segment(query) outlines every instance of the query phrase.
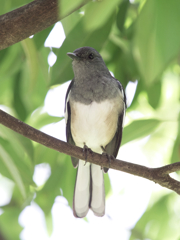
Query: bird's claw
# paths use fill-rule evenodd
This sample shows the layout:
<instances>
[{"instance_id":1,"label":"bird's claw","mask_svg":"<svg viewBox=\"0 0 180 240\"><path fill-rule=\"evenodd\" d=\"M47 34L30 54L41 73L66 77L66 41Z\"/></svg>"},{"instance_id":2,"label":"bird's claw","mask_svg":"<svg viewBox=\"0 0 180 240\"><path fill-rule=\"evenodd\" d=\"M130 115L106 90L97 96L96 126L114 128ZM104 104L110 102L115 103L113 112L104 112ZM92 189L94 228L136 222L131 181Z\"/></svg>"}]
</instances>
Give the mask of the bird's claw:
<instances>
[{"instance_id":1,"label":"bird's claw","mask_svg":"<svg viewBox=\"0 0 180 240\"><path fill-rule=\"evenodd\" d=\"M101 147L103 151L102 154L103 155L105 155L107 159L109 164L109 169L111 165L111 160L113 160L114 162L115 158L114 156L109 154L106 152L104 147ZM101 169L103 168L102 166ZM105 167L105 169L106 169L106 168ZM107 172L107 171L106 170L106 172Z\"/></svg>"},{"instance_id":2,"label":"bird's claw","mask_svg":"<svg viewBox=\"0 0 180 240\"><path fill-rule=\"evenodd\" d=\"M93 154L93 152L90 148L89 149L85 143L83 149L83 154L85 158L85 162L84 166L85 166L87 162L87 157L89 152L92 156Z\"/></svg>"}]
</instances>

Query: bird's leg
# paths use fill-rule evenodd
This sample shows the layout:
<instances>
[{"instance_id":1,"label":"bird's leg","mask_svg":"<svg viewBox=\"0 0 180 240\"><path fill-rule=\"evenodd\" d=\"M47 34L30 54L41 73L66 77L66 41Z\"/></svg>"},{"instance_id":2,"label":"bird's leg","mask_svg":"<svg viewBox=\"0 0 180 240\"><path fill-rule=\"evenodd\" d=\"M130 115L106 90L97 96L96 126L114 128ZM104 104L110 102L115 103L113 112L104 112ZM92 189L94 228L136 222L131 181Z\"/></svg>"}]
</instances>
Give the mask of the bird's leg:
<instances>
[{"instance_id":1,"label":"bird's leg","mask_svg":"<svg viewBox=\"0 0 180 240\"><path fill-rule=\"evenodd\" d=\"M109 169L110 167L111 163L112 162L110 161L115 159L113 155L110 155L108 154L103 146L101 146L102 151L103 149L102 155L105 155L109 163ZM103 168L105 173L108 171L108 168ZM102 167L101 166L101 168L102 168Z\"/></svg>"},{"instance_id":2,"label":"bird's leg","mask_svg":"<svg viewBox=\"0 0 180 240\"><path fill-rule=\"evenodd\" d=\"M85 162L84 166L85 166L87 162L87 157L89 152L92 156L93 155L93 151L89 148L88 148L86 144L84 142L83 153L83 154L85 158Z\"/></svg>"}]
</instances>

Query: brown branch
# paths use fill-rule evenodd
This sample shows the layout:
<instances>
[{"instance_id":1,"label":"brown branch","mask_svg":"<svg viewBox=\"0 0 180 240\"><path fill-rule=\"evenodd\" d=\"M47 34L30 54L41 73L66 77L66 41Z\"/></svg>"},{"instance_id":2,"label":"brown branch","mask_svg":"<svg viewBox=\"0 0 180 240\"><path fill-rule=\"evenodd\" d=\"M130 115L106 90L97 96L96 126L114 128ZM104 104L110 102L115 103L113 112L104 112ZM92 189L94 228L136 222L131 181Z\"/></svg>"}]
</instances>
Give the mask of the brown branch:
<instances>
[{"instance_id":1,"label":"brown branch","mask_svg":"<svg viewBox=\"0 0 180 240\"><path fill-rule=\"evenodd\" d=\"M85 160L82 149L78 147L74 146L50 136L34 128L15 118L1 110L0 111L0 123L14 131L26 137L47 147L66 154L80 159ZM112 161L111 160L111 164L110 168L121 171L141 177L148 179L157 183L164 187L174 191L178 194L180 194L180 182L175 180L169 176L169 173L177 171L180 171L180 162L168 165L158 168L150 168L136 164L131 163L116 159ZM106 157L100 154L94 153L91 155L90 153L87 157L87 162L93 163L107 168L110 167Z\"/></svg>"},{"instance_id":2,"label":"brown branch","mask_svg":"<svg viewBox=\"0 0 180 240\"><path fill-rule=\"evenodd\" d=\"M8 47L39 32L55 23L65 17L58 14L59 10L58 9L58 0L37 0L28 4L17 9L0 16L0 50ZM81 4L74 9L65 16L67 16L87 3L90 0L82 0Z\"/></svg>"}]
</instances>

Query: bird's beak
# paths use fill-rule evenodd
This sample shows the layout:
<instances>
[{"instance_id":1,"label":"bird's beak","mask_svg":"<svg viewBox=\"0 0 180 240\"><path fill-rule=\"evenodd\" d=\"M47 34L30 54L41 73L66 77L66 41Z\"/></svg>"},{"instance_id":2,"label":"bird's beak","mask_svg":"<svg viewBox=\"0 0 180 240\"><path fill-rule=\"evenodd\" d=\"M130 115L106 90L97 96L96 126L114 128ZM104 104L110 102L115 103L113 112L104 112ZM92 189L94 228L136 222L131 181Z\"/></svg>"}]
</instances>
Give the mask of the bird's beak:
<instances>
[{"instance_id":1,"label":"bird's beak","mask_svg":"<svg viewBox=\"0 0 180 240\"><path fill-rule=\"evenodd\" d=\"M67 55L74 60L75 59L80 58L74 53L68 52Z\"/></svg>"}]
</instances>

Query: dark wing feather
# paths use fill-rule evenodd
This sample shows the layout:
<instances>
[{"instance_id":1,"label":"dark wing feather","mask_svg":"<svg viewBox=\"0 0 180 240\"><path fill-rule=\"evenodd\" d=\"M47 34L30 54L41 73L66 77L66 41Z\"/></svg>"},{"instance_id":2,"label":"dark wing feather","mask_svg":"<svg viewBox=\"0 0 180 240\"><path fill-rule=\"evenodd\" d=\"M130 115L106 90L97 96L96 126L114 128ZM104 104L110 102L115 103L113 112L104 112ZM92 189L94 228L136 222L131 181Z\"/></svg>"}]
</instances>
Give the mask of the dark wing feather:
<instances>
[{"instance_id":1,"label":"dark wing feather","mask_svg":"<svg viewBox=\"0 0 180 240\"><path fill-rule=\"evenodd\" d=\"M72 137L71 130L71 111L70 104L68 100L68 98L69 94L74 82L74 80L72 80L68 88L65 99L65 111L67 115L66 130L66 136L67 142L71 144L71 145L75 145L74 141ZM78 165L79 159L76 158L71 156L71 160L74 167L76 168Z\"/></svg>"},{"instance_id":2,"label":"dark wing feather","mask_svg":"<svg viewBox=\"0 0 180 240\"><path fill-rule=\"evenodd\" d=\"M119 115L118 122L117 130L113 138L109 144L105 147L106 152L110 155L112 155L116 158L121 143L122 135L123 128L122 127L124 113L123 113Z\"/></svg>"},{"instance_id":3,"label":"dark wing feather","mask_svg":"<svg viewBox=\"0 0 180 240\"><path fill-rule=\"evenodd\" d=\"M123 110L120 114L118 120L117 126L117 130L113 138L109 144L108 143L106 147L105 148L106 152L110 155L113 155L116 159L117 153L118 155L118 150L119 150L122 138L123 124L123 119L125 114L124 114L126 107L126 96L123 88L120 82L118 80L118 86L121 92L124 97L123 102L124 100L124 106ZM108 170L108 168L104 168L104 172L107 172Z\"/></svg>"},{"instance_id":4,"label":"dark wing feather","mask_svg":"<svg viewBox=\"0 0 180 240\"><path fill-rule=\"evenodd\" d=\"M123 100L125 104L125 110L127 107L126 100L126 96L125 91L122 85L118 80L114 78L117 82L118 83L118 87L122 94L123 94L124 98Z\"/></svg>"},{"instance_id":5,"label":"dark wing feather","mask_svg":"<svg viewBox=\"0 0 180 240\"><path fill-rule=\"evenodd\" d=\"M120 114L118 120L117 130L113 138L110 143L106 145L105 149L108 154L114 156L116 158L121 143L122 135L123 128L122 127L123 122L124 112ZM104 168L104 172L107 172L108 170L108 168Z\"/></svg>"}]
</instances>

